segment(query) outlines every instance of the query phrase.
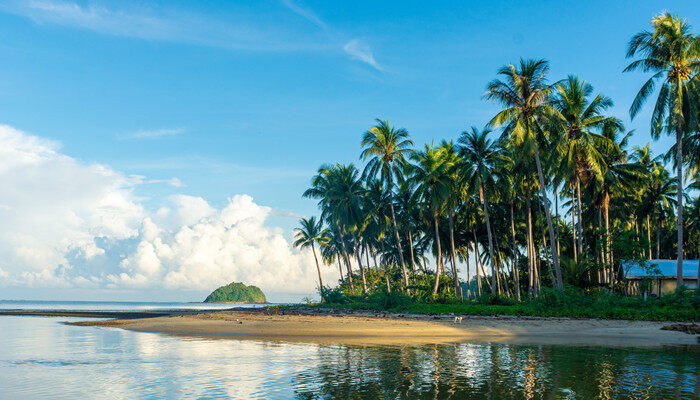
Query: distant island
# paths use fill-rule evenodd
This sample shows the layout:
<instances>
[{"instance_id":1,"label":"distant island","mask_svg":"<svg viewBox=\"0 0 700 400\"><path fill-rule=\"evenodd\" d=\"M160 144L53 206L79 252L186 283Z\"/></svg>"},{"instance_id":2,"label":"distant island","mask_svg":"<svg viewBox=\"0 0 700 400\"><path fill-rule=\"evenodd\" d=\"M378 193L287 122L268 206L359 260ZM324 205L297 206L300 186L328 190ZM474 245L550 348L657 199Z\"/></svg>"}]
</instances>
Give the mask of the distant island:
<instances>
[{"instance_id":1,"label":"distant island","mask_svg":"<svg viewBox=\"0 0 700 400\"><path fill-rule=\"evenodd\" d=\"M245 303L267 303L266 298L261 289L253 285L247 286L245 284L237 282L233 282L227 285L222 286L213 291L204 301L206 303L224 303L228 302Z\"/></svg>"}]
</instances>

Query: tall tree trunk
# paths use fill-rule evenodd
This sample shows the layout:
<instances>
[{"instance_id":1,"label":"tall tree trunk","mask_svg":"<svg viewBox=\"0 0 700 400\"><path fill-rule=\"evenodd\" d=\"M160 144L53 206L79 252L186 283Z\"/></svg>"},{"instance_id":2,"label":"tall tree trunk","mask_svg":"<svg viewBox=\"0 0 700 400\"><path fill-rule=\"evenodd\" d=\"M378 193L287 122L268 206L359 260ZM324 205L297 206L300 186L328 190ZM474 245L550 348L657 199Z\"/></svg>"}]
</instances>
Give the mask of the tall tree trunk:
<instances>
[{"instance_id":1,"label":"tall tree trunk","mask_svg":"<svg viewBox=\"0 0 700 400\"><path fill-rule=\"evenodd\" d=\"M517 246L515 232L513 203L511 199L510 206L510 220L512 241L513 255L512 266L512 270L514 282L514 288L516 300L520 302L520 289L519 278L518 263Z\"/></svg>"},{"instance_id":2,"label":"tall tree trunk","mask_svg":"<svg viewBox=\"0 0 700 400\"><path fill-rule=\"evenodd\" d=\"M340 281L343 282L344 280L343 272L342 269L342 265L340 259L340 254L337 254L336 260L338 265L340 276Z\"/></svg>"},{"instance_id":3,"label":"tall tree trunk","mask_svg":"<svg viewBox=\"0 0 700 400\"><path fill-rule=\"evenodd\" d=\"M677 124L676 129L676 140L677 152L676 156L677 172L677 256L677 288L680 288L683 284L683 260L684 256L683 249L683 232L684 228L683 223L683 165L682 148L683 130L680 124Z\"/></svg>"},{"instance_id":4,"label":"tall tree trunk","mask_svg":"<svg viewBox=\"0 0 700 400\"><path fill-rule=\"evenodd\" d=\"M551 254L552 254L555 268L556 286L559 291L563 291L563 284L559 260L559 258L556 252L556 246L552 221L549 202L546 189L537 145L534 149L536 163L540 185L541 194L544 201L549 233Z\"/></svg>"},{"instance_id":5,"label":"tall tree trunk","mask_svg":"<svg viewBox=\"0 0 700 400\"><path fill-rule=\"evenodd\" d=\"M604 239L597 239L598 244L599 260L601 265L606 266L605 259ZM598 208L598 234L595 236L600 237L602 234L603 229L602 216L602 211L603 207L601 204ZM599 285L604 282L605 272L598 270L597 273L598 283Z\"/></svg>"},{"instance_id":6,"label":"tall tree trunk","mask_svg":"<svg viewBox=\"0 0 700 400\"><path fill-rule=\"evenodd\" d=\"M354 244L354 248L356 257L361 274L363 289L363 294L367 294L367 288L366 279L365 277L364 268L361 261L361 258L359 242L355 234L353 233Z\"/></svg>"},{"instance_id":7,"label":"tall tree trunk","mask_svg":"<svg viewBox=\"0 0 700 400\"><path fill-rule=\"evenodd\" d=\"M574 261L578 261L577 233L577 227L576 220L577 214L575 196L575 191L574 186L575 185L571 184L571 193L572 197L571 204L572 226L573 249Z\"/></svg>"},{"instance_id":8,"label":"tall tree trunk","mask_svg":"<svg viewBox=\"0 0 700 400\"><path fill-rule=\"evenodd\" d=\"M388 264L384 263L381 264L384 264L386 280L386 284L388 293L392 292L391 291L391 288L388 277L390 273L389 272L389 268ZM382 237L383 238L379 241L381 245L382 250L382 254L384 251L384 238ZM373 252L374 261L375 263L375 268L377 264L376 257L376 253Z\"/></svg>"},{"instance_id":9,"label":"tall tree trunk","mask_svg":"<svg viewBox=\"0 0 700 400\"><path fill-rule=\"evenodd\" d=\"M347 277L350 283L351 291L354 291L354 286L352 276L352 269L348 253L345 244L345 242L340 224L336 224L337 228L345 262L347 271Z\"/></svg>"},{"instance_id":10,"label":"tall tree trunk","mask_svg":"<svg viewBox=\"0 0 700 400\"><path fill-rule=\"evenodd\" d=\"M604 214L606 235L605 242L606 255L607 261L609 265L609 283L611 291L612 291L614 283L614 261L610 246L609 218L609 205L610 199L608 193L605 193L604 202Z\"/></svg>"},{"instance_id":11,"label":"tall tree trunk","mask_svg":"<svg viewBox=\"0 0 700 400\"><path fill-rule=\"evenodd\" d=\"M661 220L660 213L659 211L659 217L657 218L656 233L656 257L657 259L661 259L660 250L660 236Z\"/></svg>"},{"instance_id":12,"label":"tall tree trunk","mask_svg":"<svg viewBox=\"0 0 700 400\"><path fill-rule=\"evenodd\" d=\"M414 254L413 243L412 234L410 229L408 229L408 238L410 250L412 272L416 271L415 270L415 263Z\"/></svg>"},{"instance_id":13,"label":"tall tree trunk","mask_svg":"<svg viewBox=\"0 0 700 400\"><path fill-rule=\"evenodd\" d=\"M543 221L542 222L543 216L542 205L539 201L539 208L538 219L542 227L542 235L544 254L546 257L548 254L546 243L546 239L545 228ZM548 272L550 278L552 282L555 282L555 278L553 272L550 262L545 262ZM539 277L539 272L538 275Z\"/></svg>"},{"instance_id":14,"label":"tall tree trunk","mask_svg":"<svg viewBox=\"0 0 700 400\"><path fill-rule=\"evenodd\" d=\"M317 256L315 248L313 241L311 245L317 268L319 283L319 292L323 287L321 274L320 267Z\"/></svg>"},{"instance_id":15,"label":"tall tree trunk","mask_svg":"<svg viewBox=\"0 0 700 400\"><path fill-rule=\"evenodd\" d=\"M437 247L436 262L436 269L435 280L432 294L434 298L438 291L439 286L440 274L440 269L442 257L441 252L441 248L439 236L438 221L438 216L436 213L434 216L435 242Z\"/></svg>"},{"instance_id":16,"label":"tall tree trunk","mask_svg":"<svg viewBox=\"0 0 700 400\"><path fill-rule=\"evenodd\" d=\"M468 243L465 247L465 250L466 254L465 259L467 280L467 299L471 298L471 290L470 267L469 257L470 247Z\"/></svg>"},{"instance_id":17,"label":"tall tree trunk","mask_svg":"<svg viewBox=\"0 0 700 400\"><path fill-rule=\"evenodd\" d=\"M451 247L451 258L453 270L455 290L455 295L463 298L462 292L460 287L459 282L456 265L456 260L454 238L454 227L453 214L451 210L449 213L450 245Z\"/></svg>"},{"instance_id":18,"label":"tall tree trunk","mask_svg":"<svg viewBox=\"0 0 700 400\"><path fill-rule=\"evenodd\" d=\"M478 246L478 242L474 231L472 231L473 236L474 240L474 244L475 262L476 266L475 267L477 275L477 284L478 296L480 297L482 294L481 279L481 275L479 270L480 264L480 258Z\"/></svg>"},{"instance_id":19,"label":"tall tree trunk","mask_svg":"<svg viewBox=\"0 0 700 400\"><path fill-rule=\"evenodd\" d=\"M651 235L650 220L650 216L648 213L646 217L647 228L647 232L648 250L648 260L652 259Z\"/></svg>"},{"instance_id":20,"label":"tall tree trunk","mask_svg":"<svg viewBox=\"0 0 700 400\"><path fill-rule=\"evenodd\" d=\"M583 253L583 226L581 196L580 179L578 174L576 179L577 191L577 198L578 220L578 246L579 254L582 255Z\"/></svg>"},{"instance_id":21,"label":"tall tree trunk","mask_svg":"<svg viewBox=\"0 0 700 400\"><path fill-rule=\"evenodd\" d=\"M534 294L533 287L534 289L534 248L533 244L531 210L531 204L529 183L526 186L526 203L527 207L526 226L527 231L526 234L527 247L528 261L528 295L531 299Z\"/></svg>"},{"instance_id":22,"label":"tall tree trunk","mask_svg":"<svg viewBox=\"0 0 700 400\"><path fill-rule=\"evenodd\" d=\"M479 187L479 193L484 211L488 239L490 264L492 269L491 290L492 294L500 294L500 289L497 278L497 269L495 263L493 244L490 222L488 211L488 202L486 198L485 194L483 190L483 186L480 182Z\"/></svg>"},{"instance_id":23,"label":"tall tree trunk","mask_svg":"<svg viewBox=\"0 0 700 400\"><path fill-rule=\"evenodd\" d=\"M553 190L554 190L555 206L555 220L556 218L555 226L557 246L557 255L560 255L560 236L559 229L560 231L559 222L558 195L558 187L554 187Z\"/></svg>"},{"instance_id":24,"label":"tall tree trunk","mask_svg":"<svg viewBox=\"0 0 700 400\"><path fill-rule=\"evenodd\" d=\"M392 218L392 222L397 242L397 247L401 264L403 274L405 289L408 290L408 276L404 260L399 231L397 226L393 202L393 195L390 190L389 197L390 207Z\"/></svg>"}]
</instances>

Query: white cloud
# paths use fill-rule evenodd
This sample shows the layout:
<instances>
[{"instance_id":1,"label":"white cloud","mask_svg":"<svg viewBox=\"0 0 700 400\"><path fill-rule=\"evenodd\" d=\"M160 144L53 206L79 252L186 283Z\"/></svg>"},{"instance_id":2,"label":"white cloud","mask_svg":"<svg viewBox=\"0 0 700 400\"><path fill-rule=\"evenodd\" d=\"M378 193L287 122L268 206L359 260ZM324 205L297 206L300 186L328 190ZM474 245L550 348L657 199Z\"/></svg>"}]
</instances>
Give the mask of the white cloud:
<instances>
[{"instance_id":1,"label":"white cloud","mask_svg":"<svg viewBox=\"0 0 700 400\"><path fill-rule=\"evenodd\" d=\"M133 193L134 186L149 181L127 177L105 165L87 165L59 152L57 144L22 132L8 126L0 126L0 182L4 183L0 196L0 217L3 227L0 233L0 280L6 284L25 286L104 288L133 288L209 290L234 280L260 286L267 293L313 293L316 284L314 259L310 251L299 252L291 246L281 229L264 225L273 209L256 204L249 195L235 195L221 208L214 207L201 197L182 195L169 196L156 211L145 210ZM329 283L338 276L334 268L323 268Z\"/></svg>"},{"instance_id":2,"label":"white cloud","mask_svg":"<svg viewBox=\"0 0 700 400\"><path fill-rule=\"evenodd\" d=\"M175 136L184 133L185 129L183 128L164 128L160 129L153 129L149 130L143 129L124 135L119 135L120 138L147 139L150 139L171 136Z\"/></svg>"},{"instance_id":3,"label":"white cloud","mask_svg":"<svg viewBox=\"0 0 700 400\"><path fill-rule=\"evenodd\" d=\"M377 63L371 50L370 47L365 44L358 39L354 39L349 41L344 45L343 50L351 57L366 63L370 65L376 69L382 71L383 67Z\"/></svg>"},{"instance_id":4,"label":"white cloud","mask_svg":"<svg viewBox=\"0 0 700 400\"><path fill-rule=\"evenodd\" d=\"M282 0L282 3L293 12L298 15L305 19L327 32L330 32L328 25L317 16L311 9L304 7L297 3L293 0Z\"/></svg>"},{"instance_id":5,"label":"white cloud","mask_svg":"<svg viewBox=\"0 0 700 400\"><path fill-rule=\"evenodd\" d=\"M102 34L140 39L165 41L239 50L274 51L318 50L328 47L313 36L280 24L266 23L265 18L248 15L244 7L238 7L235 13L224 17L198 14L156 5L129 6L126 2L108 1L99 2L91 1L79 2L60 0L10 0L0 5L0 10L29 18L39 24L54 25L87 30Z\"/></svg>"}]
</instances>

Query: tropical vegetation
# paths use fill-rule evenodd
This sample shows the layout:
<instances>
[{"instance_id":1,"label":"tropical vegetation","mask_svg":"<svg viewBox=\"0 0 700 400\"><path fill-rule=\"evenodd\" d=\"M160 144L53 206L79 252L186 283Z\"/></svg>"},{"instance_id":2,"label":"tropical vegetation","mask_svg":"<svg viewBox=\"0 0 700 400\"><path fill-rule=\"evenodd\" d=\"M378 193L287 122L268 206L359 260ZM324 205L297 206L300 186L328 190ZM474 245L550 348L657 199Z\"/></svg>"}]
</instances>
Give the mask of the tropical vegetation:
<instances>
[{"instance_id":1,"label":"tropical vegetation","mask_svg":"<svg viewBox=\"0 0 700 400\"><path fill-rule=\"evenodd\" d=\"M321 217L302 218L295 245L312 248L318 271L319 288L325 301L342 303L338 295L368 301L378 294L390 299L405 296L422 304L485 298L508 302L511 313L533 315L542 298L571 293L599 296L627 296L634 294L624 277L632 264L648 268L651 258L674 258L678 259L677 287L683 289L682 260L700 258L699 202L697 194L700 187L700 39L685 20L666 12L652 19L651 28L634 35L628 44L627 57L634 59L624 70L652 74L639 90L628 112L635 119L647 100L656 96L649 127L654 140L664 133L675 135L676 142L666 153L654 154L650 145L634 148L628 143L635 132L626 129L620 117L613 115L613 100L595 90L593 84L575 75L553 81L548 60L523 59L499 68L494 79L486 85L485 100L500 107L484 127L472 126L450 140L416 146L405 128L396 127L386 120L378 119L360 138L360 164L327 164L320 167L302 196L317 200ZM323 265L336 264L341 276L337 288L324 287L315 246L319 246ZM532 306L516 305L526 298Z\"/></svg>"}]
</instances>

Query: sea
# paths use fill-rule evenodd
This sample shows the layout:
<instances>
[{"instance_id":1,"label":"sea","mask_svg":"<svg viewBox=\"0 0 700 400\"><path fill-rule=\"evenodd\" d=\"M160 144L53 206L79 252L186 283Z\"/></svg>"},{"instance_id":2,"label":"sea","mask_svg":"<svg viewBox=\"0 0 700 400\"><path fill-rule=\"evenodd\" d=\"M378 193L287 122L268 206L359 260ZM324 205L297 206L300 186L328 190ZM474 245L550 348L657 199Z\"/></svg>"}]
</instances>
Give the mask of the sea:
<instances>
[{"instance_id":1,"label":"sea","mask_svg":"<svg viewBox=\"0 0 700 400\"><path fill-rule=\"evenodd\" d=\"M0 316L0 399L394 399L700 399L700 346L617 347L518 345L470 342L435 345L336 345L247 339L239 337L203 336L134 332L116 328L71 326L64 323L88 319L69 317ZM231 308L231 304L191 303L89 302L0 301L0 310L73 310L88 311L203 310Z\"/></svg>"}]
</instances>

